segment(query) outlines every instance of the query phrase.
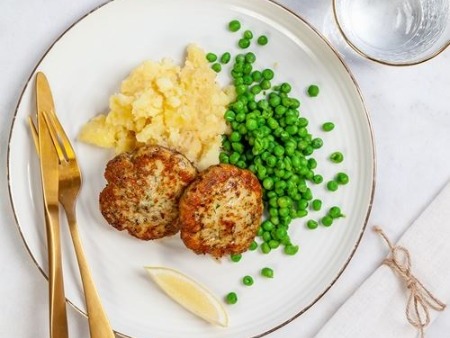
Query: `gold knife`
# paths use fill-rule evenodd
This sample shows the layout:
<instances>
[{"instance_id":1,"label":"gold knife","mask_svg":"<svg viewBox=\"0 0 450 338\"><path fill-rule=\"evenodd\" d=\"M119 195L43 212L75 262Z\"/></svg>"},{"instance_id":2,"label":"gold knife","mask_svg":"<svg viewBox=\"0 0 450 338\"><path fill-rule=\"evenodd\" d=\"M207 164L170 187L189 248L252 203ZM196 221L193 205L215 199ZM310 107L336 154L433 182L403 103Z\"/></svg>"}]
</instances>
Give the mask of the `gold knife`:
<instances>
[{"instance_id":1,"label":"gold knife","mask_svg":"<svg viewBox=\"0 0 450 338\"><path fill-rule=\"evenodd\" d=\"M50 338L68 338L68 329L66 307L62 269L59 216L58 185L58 160L49 132L47 125L44 119L44 112L54 111L54 105L52 96L49 85L45 77L42 73L38 73L36 79L36 89L37 115L39 135L39 151L45 214L48 252L49 274L49 314Z\"/></svg>"}]
</instances>

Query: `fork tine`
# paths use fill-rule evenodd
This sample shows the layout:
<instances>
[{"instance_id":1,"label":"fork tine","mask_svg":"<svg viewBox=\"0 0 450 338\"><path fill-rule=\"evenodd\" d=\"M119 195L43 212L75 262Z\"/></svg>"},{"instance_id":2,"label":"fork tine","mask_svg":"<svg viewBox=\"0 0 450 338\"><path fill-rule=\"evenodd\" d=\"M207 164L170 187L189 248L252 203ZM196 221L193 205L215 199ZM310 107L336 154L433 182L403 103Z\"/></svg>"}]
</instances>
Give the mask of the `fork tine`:
<instances>
[{"instance_id":1,"label":"fork tine","mask_svg":"<svg viewBox=\"0 0 450 338\"><path fill-rule=\"evenodd\" d=\"M56 132L57 136L61 143L64 149L64 153L67 155L68 159L76 159L76 155L67 135L58 118L54 112L50 111L51 112L47 112L43 115L46 117L47 124L52 126Z\"/></svg>"},{"instance_id":2,"label":"fork tine","mask_svg":"<svg viewBox=\"0 0 450 338\"><path fill-rule=\"evenodd\" d=\"M39 157L39 141L38 132L36 127L30 115L28 118L28 122L32 136L32 137L36 152L38 155Z\"/></svg>"},{"instance_id":3,"label":"fork tine","mask_svg":"<svg viewBox=\"0 0 450 338\"><path fill-rule=\"evenodd\" d=\"M60 143L58 139L58 135L52 122L51 120L50 122L46 112L43 112L43 114L44 120L47 125L53 145L54 145L58 158L60 162L61 163L66 161L66 158L61 147Z\"/></svg>"}]
</instances>

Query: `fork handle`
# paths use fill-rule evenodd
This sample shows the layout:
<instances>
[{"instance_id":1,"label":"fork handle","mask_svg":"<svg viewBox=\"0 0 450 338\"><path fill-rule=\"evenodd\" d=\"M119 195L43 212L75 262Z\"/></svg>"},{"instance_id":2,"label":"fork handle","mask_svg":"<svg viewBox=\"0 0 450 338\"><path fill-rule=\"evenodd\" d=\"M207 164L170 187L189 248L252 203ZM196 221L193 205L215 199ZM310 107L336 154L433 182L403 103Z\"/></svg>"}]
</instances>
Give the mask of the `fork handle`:
<instances>
[{"instance_id":1,"label":"fork handle","mask_svg":"<svg viewBox=\"0 0 450 338\"><path fill-rule=\"evenodd\" d=\"M66 310L66 304L63 279L60 240L60 231L59 224L52 219L52 214L46 209L45 216L47 231L48 254L49 270L49 322L50 338L68 338L68 326Z\"/></svg>"},{"instance_id":2,"label":"fork handle","mask_svg":"<svg viewBox=\"0 0 450 338\"><path fill-rule=\"evenodd\" d=\"M108 319L104 310L98 293L95 286L83 249L77 226L75 211L69 210L66 209L66 213L70 231L78 263L83 286L87 310L90 335L91 338L115 338L115 335L111 327Z\"/></svg>"}]
</instances>

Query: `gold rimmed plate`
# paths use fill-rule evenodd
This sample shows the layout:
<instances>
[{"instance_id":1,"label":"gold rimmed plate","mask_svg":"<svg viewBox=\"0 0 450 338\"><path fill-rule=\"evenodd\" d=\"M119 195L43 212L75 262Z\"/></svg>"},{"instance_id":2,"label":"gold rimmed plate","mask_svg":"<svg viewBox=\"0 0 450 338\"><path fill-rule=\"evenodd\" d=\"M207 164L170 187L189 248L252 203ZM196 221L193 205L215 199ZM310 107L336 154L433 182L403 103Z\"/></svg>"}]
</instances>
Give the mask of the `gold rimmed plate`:
<instances>
[{"instance_id":1,"label":"gold rimmed plate","mask_svg":"<svg viewBox=\"0 0 450 338\"><path fill-rule=\"evenodd\" d=\"M269 333L300 315L320 299L339 277L351 258L362 236L371 207L375 178L375 157L370 121L357 85L348 69L334 50L309 24L283 7L268 0L146 0L138 1L114 0L85 16L64 33L49 49L34 70L45 72L51 84L59 117L74 145L85 180L78 207L80 233L96 284L114 330L122 335L135 338L152 337L259 337ZM151 242L140 241L114 229L105 222L98 209L98 195L105 183L103 174L106 163L114 155L110 151L75 142L77 134L84 123L97 114L107 112L109 95L118 91L122 79L143 60L170 57L181 64L187 44L196 43L207 51L238 53L236 42L240 34L227 31L227 22L238 19L257 36L263 34L269 37L269 45L262 47L255 44L250 48L257 56L257 67L275 69L275 82L290 82L294 94L301 102L301 113L310 120L309 132L324 139L324 147L314 153L319 165L316 171L330 181L338 171L348 172L351 182L334 193L327 192L323 185L313 187L314 195L322 200L325 208L320 212L311 212L307 218L319 219L333 205L339 205L347 216L328 228L320 227L312 232L305 227L306 218L295 220L291 225L291 238L301 246L296 256L286 256L279 250L266 256L258 251L246 253L238 264L225 259L219 264L210 258L195 255L184 247L178 236ZM11 199L18 226L28 250L45 276L47 272L45 235L40 194L38 168L26 122L27 117L34 112L33 71L18 104L10 135L8 159L8 180ZM228 307L230 322L227 328L214 327L198 319L170 300L148 280L143 266L160 265L177 269L202 283L220 297L233 290L240 295L238 304ZM81 283L67 228L63 226L64 268L67 300L85 314ZM345 153L345 162L333 165L327 158L333 150ZM264 265L275 269L276 277L272 279L258 278L259 272ZM312 83L319 85L321 91L317 98L308 98L306 88ZM251 289L239 283L243 275L254 275L255 282ZM332 120L337 126L331 133L321 132L321 124ZM226 84L230 77L225 69L219 76L219 81Z\"/></svg>"}]
</instances>

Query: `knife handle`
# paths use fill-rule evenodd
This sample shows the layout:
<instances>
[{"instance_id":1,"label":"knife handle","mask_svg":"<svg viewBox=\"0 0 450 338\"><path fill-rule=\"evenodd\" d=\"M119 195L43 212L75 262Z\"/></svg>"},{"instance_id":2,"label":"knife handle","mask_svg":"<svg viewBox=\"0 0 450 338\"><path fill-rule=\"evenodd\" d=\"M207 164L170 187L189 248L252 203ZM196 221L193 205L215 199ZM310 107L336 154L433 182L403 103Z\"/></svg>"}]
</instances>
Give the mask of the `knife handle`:
<instances>
[{"instance_id":1,"label":"knife handle","mask_svg":"<svg viewBox=\"0 0 450 338\"><path fill-rule=\"evenodd\" d=\"M58 208L50 206L45 209L48 250L49 274L49 310L50 338L68 338L68 326L66 308L66 302L64 289L62 265L61 254L60 231L59 222L55 222L55 217L59 217Z\"/></svg>"}]
</instances>

